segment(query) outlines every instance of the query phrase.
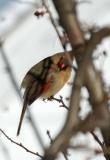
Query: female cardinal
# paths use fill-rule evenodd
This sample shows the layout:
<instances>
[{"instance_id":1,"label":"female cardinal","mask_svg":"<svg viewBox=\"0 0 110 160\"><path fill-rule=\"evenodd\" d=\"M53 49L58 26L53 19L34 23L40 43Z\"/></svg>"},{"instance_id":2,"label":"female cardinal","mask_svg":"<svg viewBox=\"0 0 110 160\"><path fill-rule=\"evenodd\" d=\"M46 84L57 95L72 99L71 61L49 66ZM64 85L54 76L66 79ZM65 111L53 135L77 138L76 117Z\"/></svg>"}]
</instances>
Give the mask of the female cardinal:
<instances>
[{"instance_id":1,"label":"female cardinal","mask_svg":"<svg viewBox=\"0 0 110 160\"><path fill-rule=\"evenodd\" d=\"M23 98L24 98L24 102L23 107L21 114L20 120L17 132L17 135L19 135L21 126L23 119L27 106L31 105L36 99L40 97L44 99L46 99L52 96L53 96L62 88L69 78L71 73L71 67L68 62L69 62L67 56L72 57L72 56L71 52L65 52L61 53L58 53L52 56L48 57L41 61L37 64L32 67L27 73L24 78L21 85L25 90Z\"/></svg>"}]
</instances>

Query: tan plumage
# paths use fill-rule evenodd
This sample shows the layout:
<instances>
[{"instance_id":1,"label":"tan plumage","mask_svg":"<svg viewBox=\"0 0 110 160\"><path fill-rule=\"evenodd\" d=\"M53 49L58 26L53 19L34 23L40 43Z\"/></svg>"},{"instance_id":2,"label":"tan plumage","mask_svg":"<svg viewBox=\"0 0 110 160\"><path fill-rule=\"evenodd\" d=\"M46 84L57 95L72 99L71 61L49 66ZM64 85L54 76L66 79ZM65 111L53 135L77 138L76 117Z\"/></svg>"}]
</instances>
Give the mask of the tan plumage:
<instances>
[{"instance_id":1,"label":"tan plumage","mask_svg":"<svg viewBox=\"0 0 110 160\"><path fill-rule=\"evenodd\" d=\"M19 135L22 122L27 106L32 104L36 99L40 97L46 99L52 96L53 96L62 88L69 78L71 73L71 68L69 64L68 63L67 54L71 56L71 52L66 52L65 55L63 51L63 53L58 53L50 57L48 57L38 63L31 68L27 73L24 78L22 82L21 87L25 89L24 96L24 102L22 111L18 128L17 133L17 135Z\"/></svg>"}]
</instances>

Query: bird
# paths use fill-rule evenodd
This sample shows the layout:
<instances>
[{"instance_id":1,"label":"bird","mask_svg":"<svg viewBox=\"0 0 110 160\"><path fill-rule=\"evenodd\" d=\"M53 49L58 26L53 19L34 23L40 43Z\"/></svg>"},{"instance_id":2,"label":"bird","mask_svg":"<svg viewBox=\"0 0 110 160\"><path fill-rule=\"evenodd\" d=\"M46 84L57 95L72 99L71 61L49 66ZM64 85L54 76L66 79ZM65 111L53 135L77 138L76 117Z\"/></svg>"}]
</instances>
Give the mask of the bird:
<instances>
[{"instance_id":1,"label":"bird","mask_svg":"<svg viewBox=\"0 0 110 160\"><path fill-rule=\"evenodd\" d=\"M47 99L55 95L65 84L68 80L71 74L72 68L70 64L69 65L68 57L69 55L69 58L73 57L72 52L70 51L68 51L57 53L42 60L33 66L26 74L21 84L21 88L24 88L24 92L23 97L24 101L23 102L23 107L21 113L17 131L17 137L20 133L22 123L27 107L31 105L34 101L38 99L38 98Z\"/></svg>"}]
</instances>

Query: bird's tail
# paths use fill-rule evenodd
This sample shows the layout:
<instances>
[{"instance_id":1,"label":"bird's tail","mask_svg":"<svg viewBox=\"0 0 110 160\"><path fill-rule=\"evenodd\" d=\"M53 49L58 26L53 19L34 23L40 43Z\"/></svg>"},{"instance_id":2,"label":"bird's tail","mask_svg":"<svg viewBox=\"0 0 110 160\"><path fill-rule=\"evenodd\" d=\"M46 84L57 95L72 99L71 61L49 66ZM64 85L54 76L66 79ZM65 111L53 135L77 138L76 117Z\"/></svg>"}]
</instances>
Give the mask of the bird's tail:
<instances>
[{"instance_id":1,"label":"bird's tail","mask_svg":"<svg viewBox=\"0 0 110 160\"><path fill-rule=\"evenodd\" d=\"M20 131L22 123L24 116L27 106L27 101L25 99L24 102L21 114L19 123L17 131L17 137L20 133Z\"/></svg>"}]
</instances>

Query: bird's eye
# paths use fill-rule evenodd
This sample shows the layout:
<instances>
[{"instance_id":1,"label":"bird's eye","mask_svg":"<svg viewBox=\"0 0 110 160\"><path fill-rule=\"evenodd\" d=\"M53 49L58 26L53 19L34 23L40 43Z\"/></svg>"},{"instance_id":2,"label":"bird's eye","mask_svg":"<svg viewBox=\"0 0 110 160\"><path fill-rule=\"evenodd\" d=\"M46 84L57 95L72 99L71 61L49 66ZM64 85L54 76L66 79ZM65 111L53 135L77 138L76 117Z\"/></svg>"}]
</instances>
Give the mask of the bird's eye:
<instances>
[{"instance_id":1,"label":"bird's eye","mask_svg":"<svg viewBox=\"0 0 110 160\"><path fill-rule=\"evenodd\" d=\"M66 62L63 58L63 56L58 63L58 66L60 70L65 70L67 67L68 66Z\"/></svg>"}]
</instances>

